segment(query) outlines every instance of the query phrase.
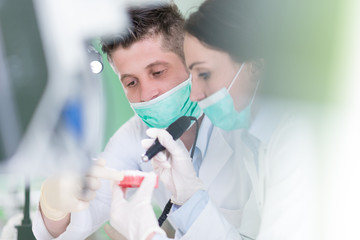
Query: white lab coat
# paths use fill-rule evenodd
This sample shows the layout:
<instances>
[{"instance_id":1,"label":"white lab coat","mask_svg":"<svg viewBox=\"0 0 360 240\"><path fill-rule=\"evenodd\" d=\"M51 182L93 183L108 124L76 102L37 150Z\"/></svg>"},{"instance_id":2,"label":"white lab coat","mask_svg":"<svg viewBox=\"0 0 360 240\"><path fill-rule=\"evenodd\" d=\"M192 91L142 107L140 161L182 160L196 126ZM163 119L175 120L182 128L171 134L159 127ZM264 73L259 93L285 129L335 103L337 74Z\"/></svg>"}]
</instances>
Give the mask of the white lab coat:
<instances>
[{"instance_id":1,"label":"white lab coat","mask_svg":"<svg viewBox=\"0 0 360 240\"><path fill-rule=\"evenodd\" d=\"M214 128L209 144L207 152L199 171L199 178L203 181L210 198L207 205L186 234L181 239L248 239L244 236L248 236L251 240L256 238L260 224L260 209L261 201L258 186L254 187L258 181L254 182L252 176L257 179L256 164L254 157L245 162L244 154L245 146L241 137L242 131L234 131L228 132Z\"/></svg>"},{"instance_id":2,"label":"white lab coat","mask_svg":"<svg viewBox=\"0 0 360 240\"><path fill-rule=\"evenodd\" d=\"M258 234L265 194L265 181L268 170L265 163L260 159L265 159L263 155L268 143L266 140L271 138L266 136L257 140L262 150L259 156L254 156L253 151L244 142L246 138L241 130L237 131L226 132L214 127L208 145L206 154L199 170L199 177L204 183L210 197L210 201L189 230L181 239L249 239L255 239ZM109 142L101 157L105 158L109 166L118 169L140 169L144 171L152 171L151 163L139 164L140 156L144 151L139 143L142 139L147 138L145 132L147 127L136 115L119 129ZM66 231L56 239L84 239L99 228L109 219L111 196L109 184L105 179L100 190L97 194L97 198L92 201L88 210L71 214L71 222ZM33 222L33 230L37 239L52 239L44 225L39 211ZM161 183L159 187L153 192L158 204L162 208L171 196ZM271 136L277 124L269 125L269 119L263 119L262 124L266 123L268 130L261 133ZM252 135L244 134L252 139Z\"/></svg>"},{"instance_id":3,"label":"white lab coat","mask_svg":"<svg viewBox=\"0 0 360 240\"><path fill-rule=\"evenodd\" d=\"M204 182L210 195L210 201L203 211L182 239L244 239L277 240L314 239L312 229L314 216L313 199L313 177L311 169L312 154L311 149L311 137L307 123L296 114L284 114L269 104L264 104L263 108L259 110L250 130L226 132L215 128L210 141L207 156L200 169L200 177ZM250 193L248 200L243 206L239 205L242 192L239 188L239 183L244 180L244 176L248 176L250 181L247 182ZM235 199L233 206L230 199Z\"/></svg>"},{"instance_id":4,"label":"white lab coat","mask_svg":"<svg viewBox=\"0 0 360 240\"><path fill-rule=\"evenodd\" d=\"M207 154L200 168L199 177L203 181L210 196L209 202L203 211L182 239L255 239L258 233L261 221L261 213L264 200L264 192L265 166L262 161L267 142L276 126L279 123L266 118L262 119L257 118L257 124L261 126L267 121L266 131L261 131L256 137L246 130L224 131L215 127L210 139ZM260 151L259 155L255 155Z\"/></svg>"}]
</instances>

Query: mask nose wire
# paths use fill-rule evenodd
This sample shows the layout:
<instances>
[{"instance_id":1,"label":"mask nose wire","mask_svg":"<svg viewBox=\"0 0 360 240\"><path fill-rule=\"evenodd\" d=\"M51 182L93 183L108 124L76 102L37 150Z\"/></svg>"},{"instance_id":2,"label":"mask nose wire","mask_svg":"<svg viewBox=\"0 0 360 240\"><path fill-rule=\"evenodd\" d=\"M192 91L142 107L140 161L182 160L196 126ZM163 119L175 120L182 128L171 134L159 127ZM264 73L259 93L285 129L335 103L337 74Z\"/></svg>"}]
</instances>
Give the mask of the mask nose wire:
<instances>
[{"instance_id":1,"label":"mask nose wire","mask_svg":"<svg viewBox=\"0 0 360 240\"><path fill-rule=\"evenodd\" d=\"M236 80L242 69L244 65L244 64L243 62L236 74L227 90L227 91L231 91L230 90Z\"/></svg>"}]
</instances>

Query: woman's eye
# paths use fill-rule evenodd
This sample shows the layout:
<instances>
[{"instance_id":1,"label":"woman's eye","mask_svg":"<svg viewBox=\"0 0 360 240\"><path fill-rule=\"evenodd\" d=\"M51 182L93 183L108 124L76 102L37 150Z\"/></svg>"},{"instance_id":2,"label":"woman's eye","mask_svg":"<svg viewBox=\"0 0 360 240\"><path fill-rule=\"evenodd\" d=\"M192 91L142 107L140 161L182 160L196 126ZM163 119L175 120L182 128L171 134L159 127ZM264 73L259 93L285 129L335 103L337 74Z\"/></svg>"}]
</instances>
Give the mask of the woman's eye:
<instances>
[{"instance_id":1,"label":"woman's eye","mask_svg":"<svg viewBox=\"0 0 360 240\"><path fill-rule=\"evenodd\" d=\"M199 73L198 76L200 78L204 80L208 80L209 79L211 75L210 72L201 72L203 73Z\"/></svg>"}]
</instances>

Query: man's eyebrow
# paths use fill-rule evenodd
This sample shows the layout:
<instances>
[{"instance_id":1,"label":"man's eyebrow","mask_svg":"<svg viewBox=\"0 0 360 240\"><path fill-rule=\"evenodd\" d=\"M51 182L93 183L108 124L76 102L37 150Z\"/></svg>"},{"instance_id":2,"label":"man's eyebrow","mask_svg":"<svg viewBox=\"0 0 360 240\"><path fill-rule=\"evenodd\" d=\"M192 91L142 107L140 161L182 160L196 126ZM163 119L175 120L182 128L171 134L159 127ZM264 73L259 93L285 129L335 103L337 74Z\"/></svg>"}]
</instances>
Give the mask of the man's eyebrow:
<instances>
[{"instance_id":1,"label":"man's eyebrow","mask_svg":"<svg viewBox=\"0 0 360 240\"><path fill-rule=\"evenodd\" d=\"M164 61L156 61L152 63L151 63L145 67L147 68L145 69L149 69L153 67L158 65L162 65L166 66L170 64L169 63Z\"/></svg>"},{"instance_id":2,"label":"man's eyebrow","mask_svg":"<svg viewBox=\"0 0 360 240\"><path fill-rule=\"evenodd\" d=\"M193 70L191 69L196 65L201 64L206 62L196 62L192 63L189 67L189 70Z\"/></svg>"},{"instance_id":3,"label":"man's eyebrow","mask_svg":"<svg viewBox=\"0 0 360 240\"><path fill-rule=\"evenodd\" d=\"M121 79L119 80L123 81L125 78L129 77L133 77L133 75L131 74L121 74Z\"/></svg>"},{"instance_id":4,"label":"man's eyebrow","mask_svg":"<svg viewBox=\"0 0 360 240\"><path fill-rule=\"evenodd\" d=\"M165 61L157 61L153 62L149 64L144 68L149 69L155 66L160 65L166 66L170 64L169 63ZM124 73L126 74L121 74L121 76L120 80L122 81L127 78L130 77L134 77L134 75L132 74L128 74Z\"/></svg>"}]
</instances>

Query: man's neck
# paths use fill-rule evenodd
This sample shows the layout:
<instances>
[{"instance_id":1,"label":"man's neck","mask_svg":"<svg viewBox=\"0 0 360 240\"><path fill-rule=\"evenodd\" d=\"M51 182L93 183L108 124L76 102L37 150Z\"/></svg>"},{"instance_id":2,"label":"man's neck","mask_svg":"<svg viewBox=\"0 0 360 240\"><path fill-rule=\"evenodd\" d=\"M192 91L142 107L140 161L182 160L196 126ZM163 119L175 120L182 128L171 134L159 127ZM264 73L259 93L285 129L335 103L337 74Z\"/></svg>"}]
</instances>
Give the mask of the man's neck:
<instances>
[{"instance_id":1,"label":"man's neck","mask_svg":"<svg viewBox=\"0 0 360 240\"><path fill-rule=\"evenodd\" d=\"M196 124L194 123L189 130L186 131L180 138L181 140L184 144L187 149L190 150L194 142L195 137L196 133ZM198 119L199 127L200 128L201 123L203 119L204 115Z\"/></svg>"}]
</instances>

